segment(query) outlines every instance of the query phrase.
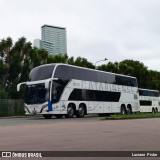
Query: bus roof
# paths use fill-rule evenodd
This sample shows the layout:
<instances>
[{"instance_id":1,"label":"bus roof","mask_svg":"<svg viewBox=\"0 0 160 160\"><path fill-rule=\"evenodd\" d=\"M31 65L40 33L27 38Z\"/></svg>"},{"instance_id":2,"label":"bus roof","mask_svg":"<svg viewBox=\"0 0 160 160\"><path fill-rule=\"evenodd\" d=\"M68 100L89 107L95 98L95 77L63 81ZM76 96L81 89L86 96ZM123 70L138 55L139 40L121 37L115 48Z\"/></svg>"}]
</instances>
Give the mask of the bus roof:
<instances>
[{"instance_id":1,"label":"bus roof","mask_svg":"<svg viewBox=\"0 0 160 160\"><path fill-rule=\"evenodd\" d=\"M36 68L48 65L48 66L51 65L55 65L55 70L56 68L56 67L60 65L64 65L73 67L78 68L89 70L99 72L106 73L110 74L123 76L137 79L136 77L126 75L120 74L109 72L99 70L87 68L85 67L76 66L68 64L62 63L52 63L50 64L46 64L35 67Z\"/></svg>"}]
</instances>

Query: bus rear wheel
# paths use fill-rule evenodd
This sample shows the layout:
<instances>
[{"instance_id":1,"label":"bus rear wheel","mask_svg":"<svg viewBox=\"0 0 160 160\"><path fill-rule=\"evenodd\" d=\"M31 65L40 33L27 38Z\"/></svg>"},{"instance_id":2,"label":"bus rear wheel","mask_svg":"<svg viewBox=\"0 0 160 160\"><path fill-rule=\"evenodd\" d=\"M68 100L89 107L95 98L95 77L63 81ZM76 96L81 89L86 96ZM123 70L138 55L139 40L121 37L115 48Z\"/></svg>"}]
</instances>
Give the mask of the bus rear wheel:
<instances>
[{"instance_id":1,"label":"bus rear wheel","mask_svg":"<svg viewBox=\"0 0 160 160\"><path fill-rule=\"evenodd\" d=\"M152 109L152 113L156 113L155 109L153 107Z\"/></svg>"},{"instance_id":2,"label":"bus rear wheel","mask_svg":"<svg viewBox=\"0 0 160 160\"><path fill-rule=\"evenodd\" d=\"M77 113L77 117L82 118L83 118L85 114L85 110L83 105L82 104L79 108L78 112Z\"/></svg>"},{"instance_id":3,"label":"bus rear wheel","mask_svg":"<svg viewBox=\"0 0 160 160\"><path fill-rule=\"evenodd\" d=\"M127 109L127 113L130 114L132 114L132 109L130 105Z\"/></svg>"},{"instance_id":4,"label":"bus rear wheel","mask_svg":"<svg viewBox=\"0 0 160 160\"><path fill-rule=\"evenodd\" d=\"M75 113L75 112L74 108L72 104L71 104L68 106L67 113L65 116L67 118L73 118L73 117Z\"/></svg>"},{"instance_id":5,"label":"bus rear wheel","mask_svg":"<svg viewBox=\"0 0 160 160\"><path fill-rule=\"evenodd\" d=\"M49 115L44 115L42 116L46 119L51 119L52 115L48 114Z\"/></svg>"}]
</instances>

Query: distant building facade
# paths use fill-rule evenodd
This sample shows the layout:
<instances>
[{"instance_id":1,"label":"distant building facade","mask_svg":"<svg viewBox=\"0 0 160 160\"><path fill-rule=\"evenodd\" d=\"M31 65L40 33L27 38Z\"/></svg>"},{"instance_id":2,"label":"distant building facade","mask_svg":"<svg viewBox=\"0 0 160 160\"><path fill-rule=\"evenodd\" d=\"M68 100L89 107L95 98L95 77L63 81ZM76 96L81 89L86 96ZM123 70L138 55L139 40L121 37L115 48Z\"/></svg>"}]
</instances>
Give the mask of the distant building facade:
<instances>
[{"instance_id":1,"label":"distant building facade","mask_svg":"<svg viewBox=\"0 0 160 160\"><path fill-rule=\"evenodd\" d=\"M43 25L41 28L41 40L36 39L34 42L34 46L35 46L39 48L45 48L49 53L54 54L67 54L67 43L66 32L66 28L55 26L47 25Z\"/></svg>"},{"instance_id":2,"label":"distant building facade","mask_svg":"<svg viewBox=\"0 0 160 160\"><path fill-rule=\"evenodd\" d=\"M42 40L38 39L35 39L33 45L38 48L42 48Z\"/></svg>"}]
</instances>

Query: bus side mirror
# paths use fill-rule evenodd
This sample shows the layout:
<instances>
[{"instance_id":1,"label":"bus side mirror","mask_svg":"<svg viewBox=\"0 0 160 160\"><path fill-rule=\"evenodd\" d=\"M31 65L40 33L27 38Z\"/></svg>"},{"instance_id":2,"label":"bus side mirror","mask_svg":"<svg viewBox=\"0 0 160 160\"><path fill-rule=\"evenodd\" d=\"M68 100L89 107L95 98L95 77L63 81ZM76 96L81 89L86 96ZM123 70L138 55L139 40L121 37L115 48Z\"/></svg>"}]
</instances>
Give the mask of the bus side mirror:
<instances>
[{"instance_id":1,"label":"bus side mirror","mask_svg":"<svg viewBox=\"0 0 160 160\"><path fill-rule=\"evenodd\" d=\"M19 83L17 86L17 91L19 92L20 91L20 87L22 84L26 84L28 82L21 82L23 83Z\"/></svg>"},{"instance_id":2,"label":"bus side mirror","mask_svg":"<svg viewBox=\"0 0 160 160\"><path fill-rule=\"evenodd\" d=\"M20 89L20 84L18 84L17 86L17 90L19 93Z\"/></svg>"}]
</instances>

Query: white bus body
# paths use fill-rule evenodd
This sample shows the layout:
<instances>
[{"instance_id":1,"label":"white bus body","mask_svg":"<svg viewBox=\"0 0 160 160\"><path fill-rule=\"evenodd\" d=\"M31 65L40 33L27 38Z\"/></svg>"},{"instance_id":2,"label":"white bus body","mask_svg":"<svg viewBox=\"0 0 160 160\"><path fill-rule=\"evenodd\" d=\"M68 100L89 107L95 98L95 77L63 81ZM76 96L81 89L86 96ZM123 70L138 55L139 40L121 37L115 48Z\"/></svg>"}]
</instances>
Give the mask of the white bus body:
<instances>
[{"instance_id":1,"label":"white bus body","mask_svg":"<svg viewBox=\"0 0 160 160\"><path fill-rule=\"evenodd\" d=\"M157 90L143 89L139 88L139 98L140 112L150 112L154 113L156 112L160 112L160 102L159 91Z\"/></svg>"},{"instance_id":2,"label":"white bus body","mask_svg":"<svg viewBox=\"0 0 160 160\"><path fill-rule=\"evenodd\" d=\"M26 84L27 89L26 93L25 104L25 111L26 115L37 114L42 114L45 118L49 118L54 114L57 118L61 118L64 114L67 117L73 117L73 115L77 115L77 117L83 117L85 114L96 113L100 115L104 114L117 113L123 112L123 114L127 113L138 112L140 111L138 97L138 87L136 78L128 76L106 72L90 69L64 64L47 64L34 68L30 73L30 81L22 83L17 86L17 90L19 90L21 84Z\"/></svg>"}]
</instances>

